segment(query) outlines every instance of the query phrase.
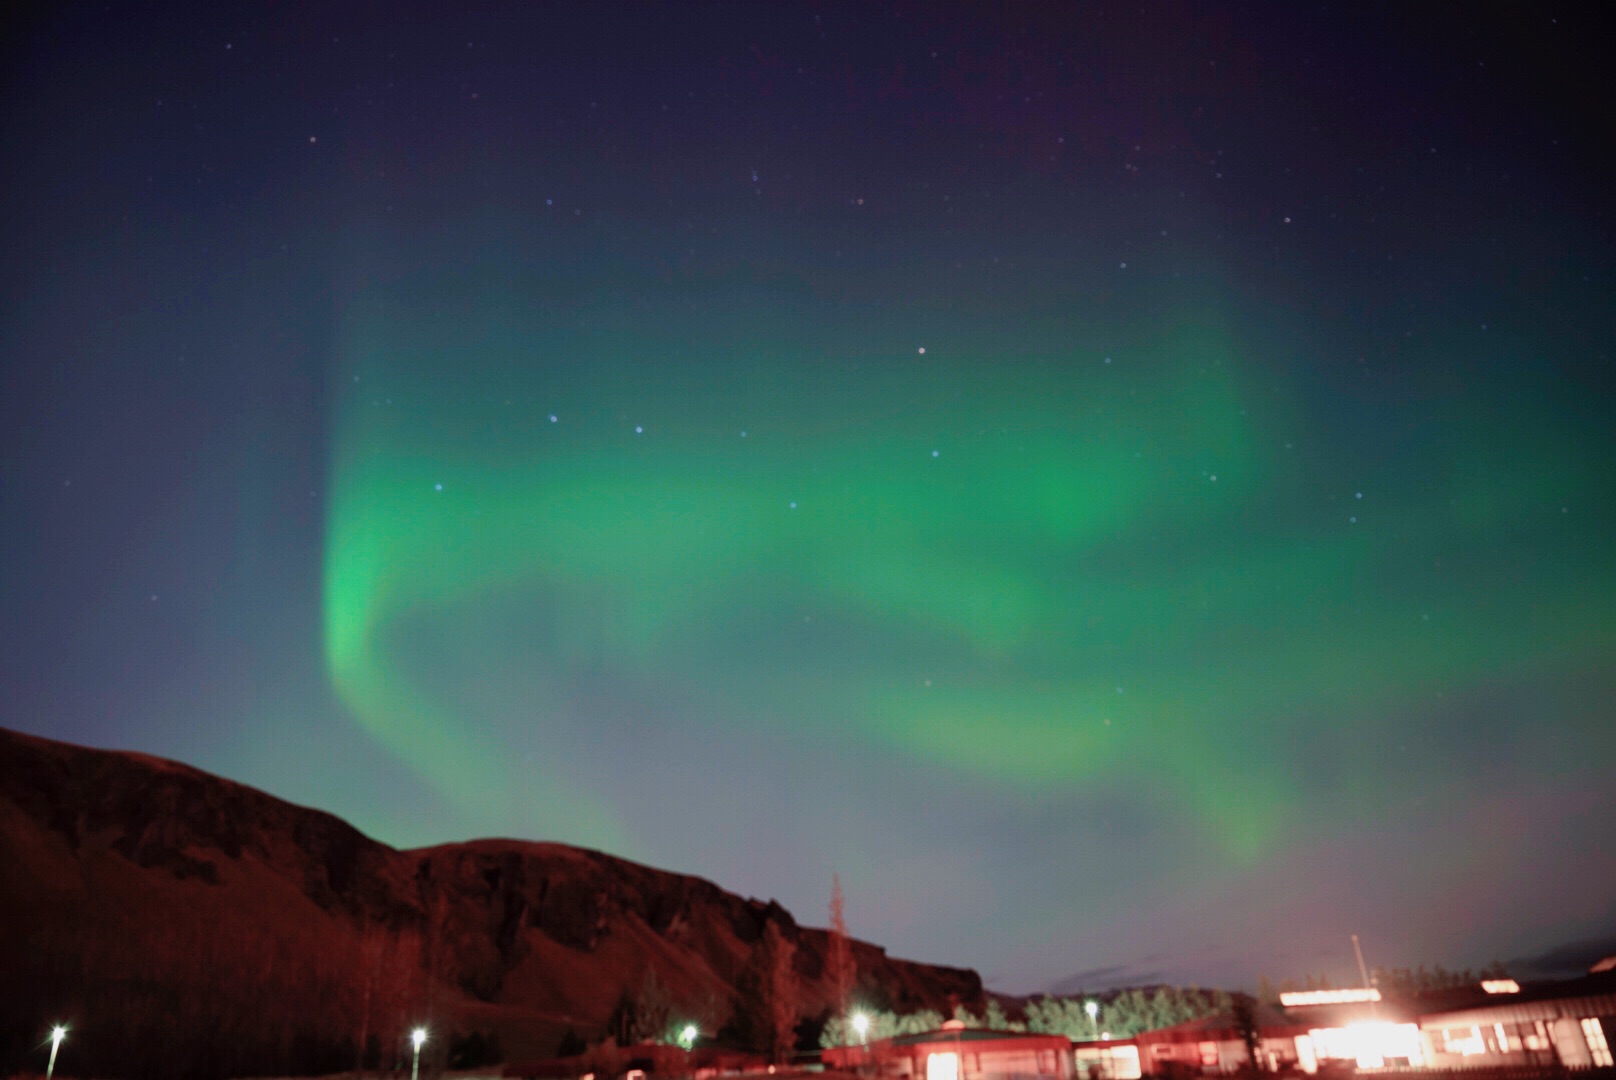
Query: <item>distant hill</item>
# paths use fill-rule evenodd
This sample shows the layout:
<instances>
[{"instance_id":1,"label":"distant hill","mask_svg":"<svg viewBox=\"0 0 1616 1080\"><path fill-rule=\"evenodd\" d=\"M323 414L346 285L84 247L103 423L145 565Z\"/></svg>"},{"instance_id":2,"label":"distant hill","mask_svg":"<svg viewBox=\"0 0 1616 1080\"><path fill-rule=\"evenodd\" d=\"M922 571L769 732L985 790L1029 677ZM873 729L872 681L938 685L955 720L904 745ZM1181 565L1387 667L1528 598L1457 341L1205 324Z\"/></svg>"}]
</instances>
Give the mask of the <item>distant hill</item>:
<instances>
[{"instance_id":1,"label":"distant hill","mask_svg":"<svg viewBox=\"0 0 1616 1080\"><path fill-rule=\"evenodd\" d=\"M404 852L372 840L338 818L180 764L139 754L93 750L0 729L0 1075L31 1067L47 1025L62 1019L73 1025L62 1071L79 1076L204 1077L328 1071L391 1061L411 1025L429 1023L439 1056L454 1042L515 1059L552 1054L567 1030L590 1041L603 1035L619 1003L639 993L653 967L679 1016L697 1019L708 1034L727 1024L753 950L771 921L796 948L794 968L804 1015L813 1020L828 1009L827 932L800 926L779 904L738 897L705 880L559 844L492 839ZM861 993L873 1005L903 1011L983 1006L981 978L973 971L892 959L878 946L854 941Z\"/></svg>"}]
</instances>

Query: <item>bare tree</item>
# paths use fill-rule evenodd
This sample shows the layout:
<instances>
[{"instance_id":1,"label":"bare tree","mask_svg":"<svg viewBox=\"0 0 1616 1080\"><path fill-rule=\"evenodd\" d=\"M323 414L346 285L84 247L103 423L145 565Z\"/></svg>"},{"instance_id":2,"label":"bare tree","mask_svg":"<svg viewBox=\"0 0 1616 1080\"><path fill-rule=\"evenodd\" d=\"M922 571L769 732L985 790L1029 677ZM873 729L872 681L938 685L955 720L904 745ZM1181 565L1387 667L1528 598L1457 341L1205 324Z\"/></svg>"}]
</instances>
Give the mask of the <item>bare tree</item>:
<instances>
[{"instance_id":1,"label":"bare tree","mask_svg":"<svg viewBox=\"0 0 1616 1080\"><path fill-rule=\"evenodd\" d=\"M770 1057L777 1063L784 1062L794 1046L798 1013L797 990L793 969L796 946L784 937L777 924L771 921L766 928L763 941L765 953L765 1011Z\"/></svg>"}]
</instances>

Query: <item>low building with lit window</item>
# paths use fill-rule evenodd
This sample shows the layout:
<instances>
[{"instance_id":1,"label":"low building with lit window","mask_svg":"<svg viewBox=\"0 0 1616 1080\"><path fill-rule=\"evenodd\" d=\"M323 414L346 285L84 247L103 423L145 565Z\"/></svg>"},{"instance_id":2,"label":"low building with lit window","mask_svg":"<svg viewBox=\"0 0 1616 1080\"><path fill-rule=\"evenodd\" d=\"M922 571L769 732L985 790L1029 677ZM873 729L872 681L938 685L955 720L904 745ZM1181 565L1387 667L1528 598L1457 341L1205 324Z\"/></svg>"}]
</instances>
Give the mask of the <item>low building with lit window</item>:
<instances>
[{"instance_id":1,"label":"low building with lit window","mask_svg":"<svg viewBox=\"0 0 1616 1080\"><path fill-rule=\"evenodd\" d=\"M1612 1066L1611 1035L1616 1032L1616 970L1596 971L1569 981L1520 984L1508 978L1405 997L1385 997L1372 988L1281 995L1290 1022L1306 1028L1306 1042L1316 1063L1311 1066L1304 1055L1298 1065L1306 1072L1331 1061L1352 1061L1359 1070L1386 1068L1449 1069L1536 1066L1579 1068Z\"/></svg>"},{"instance_id":2,"label":"low building with lit window","mask_svg":"<svg viewBox=\"0 0 1616 1080\"><path fill-rule=\"evenodd\" d=\"M1358 1070L1420 1068L1430 1066L1429 1054L1419 1026L1420 1006L1409 998L1384 998L1379 991L1370 987L1285 993L1280 998L1288 1024L1298 1030L1295 1039L1298 1050L1298 1068L1310 1073L1332 1063L1349 1063ZM1469 1001L1480 990L1463 989L1461 1000ZM1454 1000L1450 995L1440 999L1445 1003Z\"/></svg>"},{"instance_id":3,"label":"low building with lit window","mask_svg":"<svg viewBox=\"0 0 1616 1080\"><path fill-rule=\"evenodd\" d=\"M1511 979L1495 982L1485 998L1467 1007L1427 1011L1420 1018L1420 1029L1429 1047L1432 1066L1443 1068L1550 1065L1574 1068L1613 1066L1612 1044L1616 1042L1616 970L1596 970L1588 975L1564 982L1515 984Z\"/></svg>"},{"instance_id":4,"label":"low building with lit window","mask_svg":"<svg viewBox=\"0 0 1616 1080\"><path fill-rule=\"evenodd\" d=\"M1208 1075L1227 1075L1250 1068L1250 1054L1238 1020L1232 1012L1223 1012L1172 1026L1141 1033L1134 1038L1142 1074L1152 1076L1190 1072ZM1280 1008L1260 1004L1255 1011L1257 1053L1264 1071L1273 1072L1306 1069L1310 1071L1313 1066L1307 1028L1294 1022Z\"/></svg>"},{"instance_id":5,"label":"low building with lit window","mask_svg":"<svg viewBox=\"0 0 1616 1080\"><path fill-rule=\"evenodd\" d=\"M1133 1038L1089 1040L1074 1043L1074 1064L1078 1076L1084 1080L1140 1080L1143 1074L1138 1044Z\"/></svg>"},{"instance_id":6,"label":"low building with lit window","mask_svg":"<svg viewBox=\"0 0 1616 1080\"><path fill-rule=\"evenodd\" d=\"M948 1021L938 1030L892 1037L861 1046L826 1048L821 1055L826 1068L911 1080L1072 1080L1073 1064L1071 1040L1060 1035L967 1028L959 1021Z\"/></svg>"}]
</instances>

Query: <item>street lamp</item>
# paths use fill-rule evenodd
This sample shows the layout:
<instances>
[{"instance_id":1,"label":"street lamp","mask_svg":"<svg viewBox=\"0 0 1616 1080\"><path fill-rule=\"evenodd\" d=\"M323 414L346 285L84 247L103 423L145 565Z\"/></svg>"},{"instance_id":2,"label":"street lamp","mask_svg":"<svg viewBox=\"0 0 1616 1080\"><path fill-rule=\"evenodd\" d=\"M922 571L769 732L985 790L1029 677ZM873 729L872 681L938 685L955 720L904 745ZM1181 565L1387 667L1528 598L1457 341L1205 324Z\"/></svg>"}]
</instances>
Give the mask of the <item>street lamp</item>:
<instances>
[{"instance_id":1,"label":"street lamp","mask_svg":"<svg viewBox=\"0 0 1616 1080\"><path fill-rule=\"evenodd\" d=\"M852 1018L852 1026L862 1044L867 1043L867 1034L869 1027L869 1018L864 1012L856 1012Z\"/></svg>"},{"instance_id":2,"label":"street lamp","mask_svg":"<svg viewBox=\"0 0 1616 1080\"><path fill-rule=\"evenodd\" d=\"M1085 1003L1084 1009L1091 1021L1091 1027L1094 1037L1098 1040L1099 1034L1097 1023L1097 1016L1099 1009L1098 1001L1090 1000Z\"/></svg>"},{"instance_id":3,"label":"street lamp","mask_svg":"<svg viewBox=\"0 0 1616 1080\"><path fill-rule=\"evenodd\" d=\"M686 1024L682 1029L679 1036L679 1043L686 1051L690 1051L693 1047L699 1033L697 1026L693 1024Z\"/></svg>"},{"instance_id":4,"label":"street lamp","mask_svg":"<svg viewBox=\"0 0 1616 1080\"><path fill-rule=\"evenodd\" d=\"M418 1080L418 1071L420 1050L427 1038L426 1028L418 1027L411 1032L411 1040L413 1048L412 1073L412 1080Z\"/></svg>"},{"instance_id":5,"label":"street lamp","mask_svg":"<svg viewBox=\"0 0 1616 1080\"><path fill-rule=\"evenodd\" d=\"M51 1049L46 1076L48 1080L52 1077L59 1047L67 1032L67 1025L55 1025L51 1032Z\"/></svg>"}]
</instances>

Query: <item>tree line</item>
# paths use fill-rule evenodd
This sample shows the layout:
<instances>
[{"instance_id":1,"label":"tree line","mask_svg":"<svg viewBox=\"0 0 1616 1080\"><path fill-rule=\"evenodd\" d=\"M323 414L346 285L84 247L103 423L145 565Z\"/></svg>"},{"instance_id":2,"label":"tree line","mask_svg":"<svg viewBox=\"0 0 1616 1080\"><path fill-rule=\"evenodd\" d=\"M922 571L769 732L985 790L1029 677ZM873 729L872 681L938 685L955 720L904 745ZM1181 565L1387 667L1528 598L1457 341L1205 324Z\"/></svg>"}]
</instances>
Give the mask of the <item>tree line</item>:
<instances>
[{"instance_id":1,"label":"tree line","mask_svg":"<svg viewBox=\"0 0 1616 1080\"><path fill-rule=\"evenodd\" d=\"M981 1015L958 1006L951 1017L969 1028L1063 1035L1079 1042L1107 1034L1117 1039L1232 1010L1236 1004L1235 996L1224 991L1166 986L1089 996L1062 997L1046 996L1026 1002L1021 1015L1009 1014L998 1000L990 1000ZM819 1040L822 1047L852 1045L862 1041L874 1042L907 1034L916 1034L940 1028L946 1017L933 1009L904 1014L881 1010L863 1011L866 1028L862 1036L855 1030L852 1014L832 1017L826 1024ZM1087 1009L1091 1001L1096 1007L1093 1018Z\"/></svg>"}]
</instances>

